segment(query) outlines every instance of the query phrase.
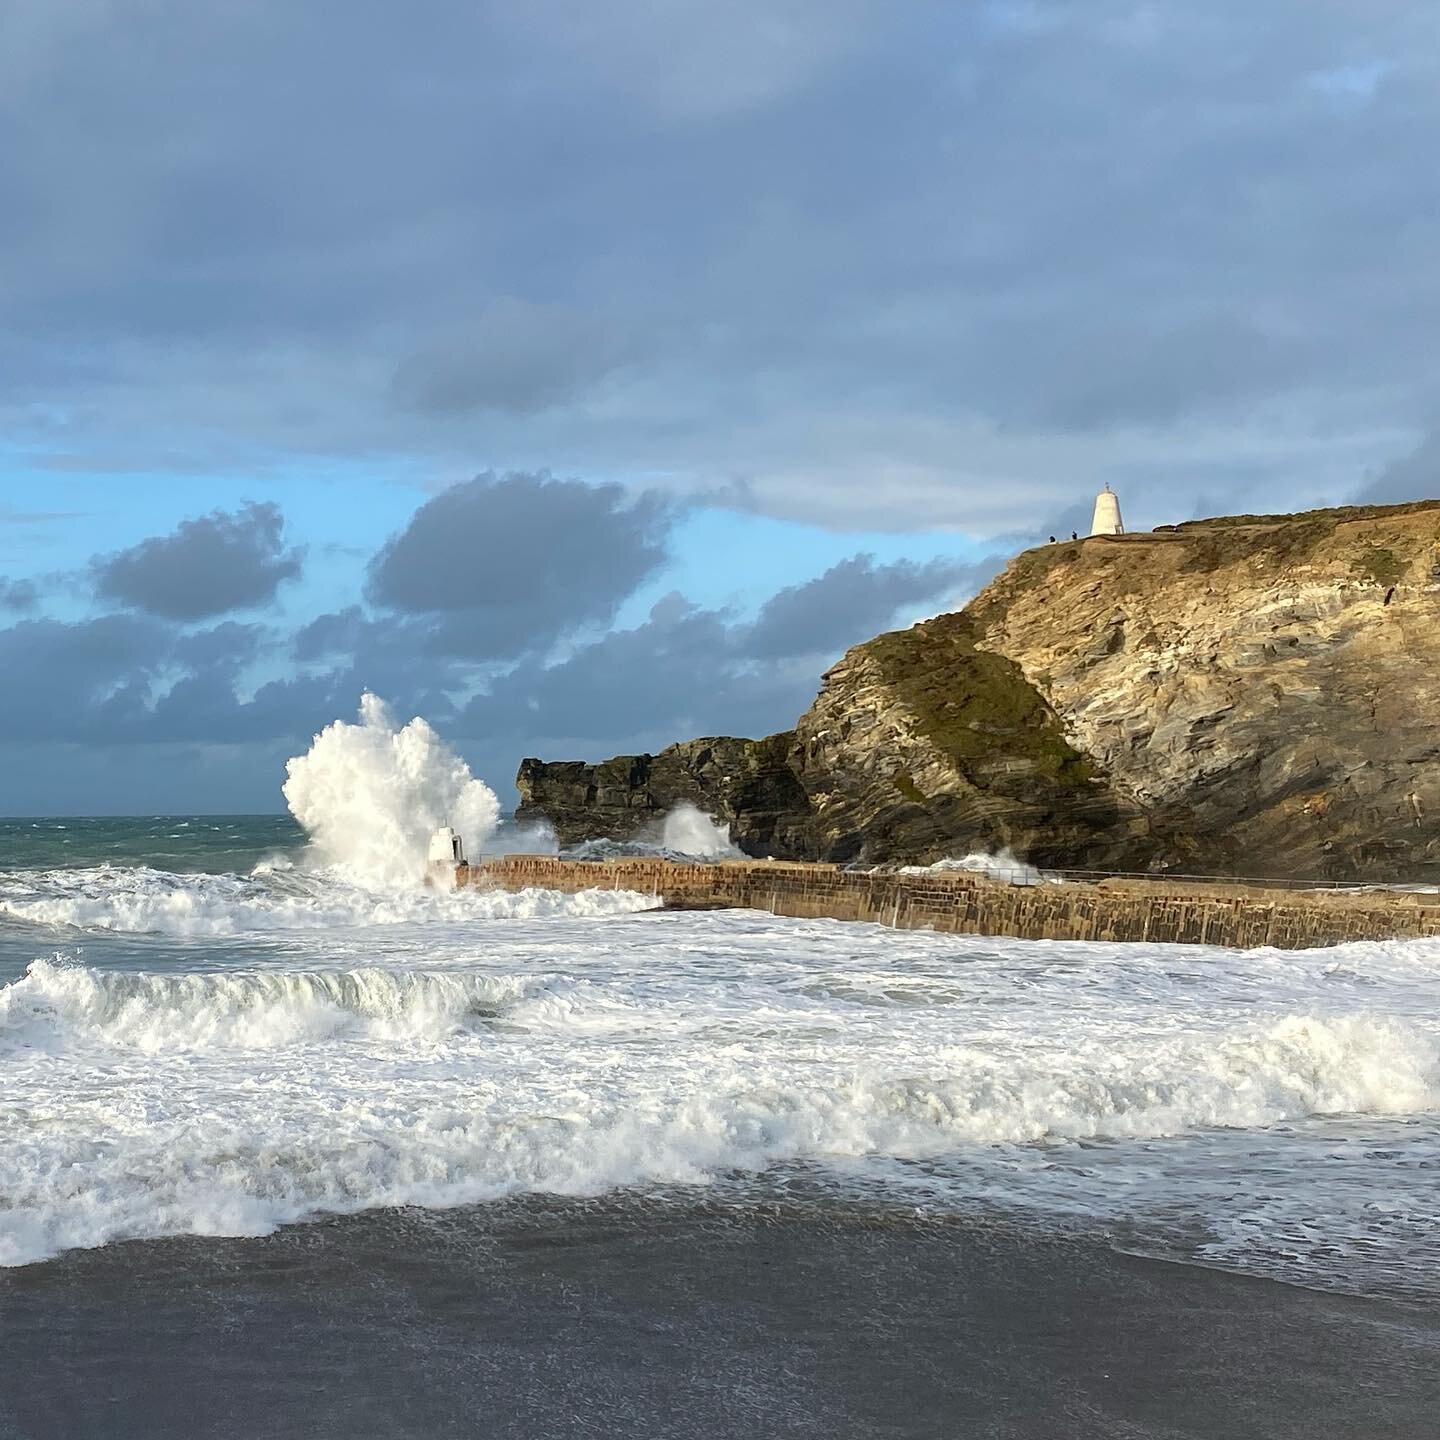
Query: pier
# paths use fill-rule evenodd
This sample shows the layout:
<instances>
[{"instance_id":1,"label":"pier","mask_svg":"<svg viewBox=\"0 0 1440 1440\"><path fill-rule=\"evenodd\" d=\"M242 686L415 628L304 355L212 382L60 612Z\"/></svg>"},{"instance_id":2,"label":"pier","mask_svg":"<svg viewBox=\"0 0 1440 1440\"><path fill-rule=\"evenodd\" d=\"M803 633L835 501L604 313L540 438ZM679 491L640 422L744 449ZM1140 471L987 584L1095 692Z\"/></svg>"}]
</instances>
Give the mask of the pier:
<instances>
[{"instance_id":1,"label":"pier","mask_svg":"<svg viewBox=\"0 0 1440 1440\"><path fill-rule=\"evenodd\" d=\"M591 889L629 890L654 897L660 906L674 910L753 909L784 917L871 922L906 929L1039 940L1116 941L1305 949L1348 942L1440 936L1440 894L1360 888L1300 888L1272 883L1145 877L1106 877L1018 884L973 871L853 871L830 865L745 860L696 865L641 857L592 862L533 856L509 856L456 867L457 885L517 890L534 887L571 893Z\"/></svg>"}]
</instances>

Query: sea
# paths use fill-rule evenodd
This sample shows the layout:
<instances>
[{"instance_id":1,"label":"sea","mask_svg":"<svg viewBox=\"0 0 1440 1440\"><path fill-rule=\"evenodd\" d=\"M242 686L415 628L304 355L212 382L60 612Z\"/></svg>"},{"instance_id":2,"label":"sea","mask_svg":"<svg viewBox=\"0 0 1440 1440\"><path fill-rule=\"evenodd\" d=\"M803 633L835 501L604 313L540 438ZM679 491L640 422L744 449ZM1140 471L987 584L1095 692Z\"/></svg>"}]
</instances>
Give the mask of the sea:
<instances>
[{"instance_id":1,"label":"sea","mask_svg":"<svg viewBox=\"0 0 1440 1440\"><path fill-rule=\"evenodd\" d=\"M400 765L404 728L372 719L339 737L354 749L378 726L381 785L342 765L326 821L291 778L292 815L0 820L0 1436L1247 1436L1435 1436L1440 1397L1440 943L1405 941L1296 952L970 938L744 912L666 913L641 893L437 892L420 884L423 830L400 834L408 807L480 805L466 775L419 803L432 763ZM362 864L373 843L335 839L367 813L412 863Z\"/></svg>"}]
</instances>

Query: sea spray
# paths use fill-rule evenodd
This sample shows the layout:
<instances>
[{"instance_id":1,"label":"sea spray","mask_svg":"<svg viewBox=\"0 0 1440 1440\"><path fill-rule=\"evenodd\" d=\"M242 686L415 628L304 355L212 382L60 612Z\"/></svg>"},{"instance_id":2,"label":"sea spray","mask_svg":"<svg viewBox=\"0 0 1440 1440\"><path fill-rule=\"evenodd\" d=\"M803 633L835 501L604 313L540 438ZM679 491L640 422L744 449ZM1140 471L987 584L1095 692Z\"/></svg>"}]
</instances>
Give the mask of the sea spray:
<instances>
[{"instance_id":1,"label":"sea spray","mask_svg":"<svg viewBox=\"0 0 1440 1440\"><path fill-rule=\"evenodd\" d=\"M665 816L660 833L660 845L664 850L706 859L741 858L743 853L733 844L728 828L722 828L713 817L702 812L692 804L682 801Z\"/></svg>"},{"instance_id":2,"label":"sea spray","mask_svg":"<svg viewBox=\"0 0 1440 1440\"><path fill-rule=\"evenodd\" d=\"M203 939L406 926L498 919L536 919L557 916L600 918L654 907L654 897L616 890L589 890L570 895L532 888L515 892L472 889L446 894L422 888L411 876L395 889L376 888L373 883L353 883L333 870L313 871L262 861L252 876L176 875L144 868L99 868L35 872L22 887L0 885L0 916L33 926Z\"/></svg>"},{"instance_id":3,"label":"sea spray","mask_svg":"<svg viewBox=\"0 0 1440 1440\"><path fill-rule=\"evenodd\" d=\"M1056 877L1049 875L1016 856L1010 848L1006 847L995 854L984 852L971 852L962 857L947 857L927 866L901 866L902 874L923 874L928 872L965 871L977 873L1015 885L1030 886L1045 883L1063 883Z\"/></svg>"},{"instance_id":4,"label":"sea spray","mask_svg":"<svg viewBox=\"0 0 1440 1440\"><path fill-rule=\"evenodd\" d=\"M713 861L744 858L744 853L731 840L728 830L689 802L682 802L660 819L650 821L628 839L593 838L559 851L563 858L590 861L643 857L679 861Z\"/></svg>"},{"instance_id":5,"label":"sea spray","mask_svg":"<svg viewBox=\"0 0 1440 1440\"><path fill-rule=\"evenodd\" d=\"M471 851L478 852L499 823L499 802L493 790L472 776L467 765L422 717L398 727L383 700L367 692L361 698L359 724L335 720L316 736L307 754L289 760L283 792L291 811L310 836L313 855L323 864L339 866L354 880L382 889L414 885L423 874L427 839L436 826L446 822L460 831Z\"/></svg>"}]
</instances>

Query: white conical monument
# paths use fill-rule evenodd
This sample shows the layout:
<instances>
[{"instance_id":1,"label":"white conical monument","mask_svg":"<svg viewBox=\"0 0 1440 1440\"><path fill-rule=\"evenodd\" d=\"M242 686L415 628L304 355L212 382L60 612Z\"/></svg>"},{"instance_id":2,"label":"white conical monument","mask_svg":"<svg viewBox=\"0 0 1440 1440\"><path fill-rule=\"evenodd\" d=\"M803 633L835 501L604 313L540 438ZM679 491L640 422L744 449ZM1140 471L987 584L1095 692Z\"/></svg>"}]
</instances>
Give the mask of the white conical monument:
<instances>
[{"instance_id":1,"label":"white conical monument","mask_svg":"<svg viewBox=\"0 0 1440 1440\"><path fill-rule=\"evenodd\" d=\"M1107 483L1104 488L1096 497L1095 501L1090 535L1115 535L1124 534L1124 529L1118 499Z\"/></svg>"},{"instance_id":2,"label":"white conical monument","mask_svg":"<svg viewBox=\"0 0 1440 1440\"><path fill-rule=\"evenodd\" d=\"M466 863L461 836L450 825L446 824L436 829L430 839L428 848L426 882L434 888L455 889L458 868Z\"/></svg>"}]
</instances>

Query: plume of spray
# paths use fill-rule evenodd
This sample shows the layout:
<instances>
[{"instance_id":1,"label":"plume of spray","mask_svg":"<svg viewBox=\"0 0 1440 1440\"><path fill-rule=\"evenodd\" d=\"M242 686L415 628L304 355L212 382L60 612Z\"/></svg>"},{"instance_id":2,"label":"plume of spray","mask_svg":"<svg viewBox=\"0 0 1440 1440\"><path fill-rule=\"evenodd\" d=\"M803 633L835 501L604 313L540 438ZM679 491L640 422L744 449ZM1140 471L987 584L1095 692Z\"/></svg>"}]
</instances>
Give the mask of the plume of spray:
<instances>
[{"instance_id":1,"label":"plume of spray","mask_svg":"<svg viewBox=\"0 0 1440 1440\"><path fill-rule=\"evenodd\" d=\"M951 857L939 860L928 866L901 866L901 874L916 874L940 871L967 871L979 873L1014 885L1025 886L1064 882L1057 877L1049 875L1015 855L1008 846L994 854L987 852L971 852L962 857Z\"/></svg>"},{"instance_id":2,"label":"plume of spray","mask_svg":"<svg viewBox=\"0 0 1440 1440\"><path fill-rule=\"evenodd\" d=\"M729 831L689 802L681 802L666 815L661 830L660 843L664 849L686 855L709 859L742 858L744 853L733 844Z\"/></svg>"},{"instance_id":3,"label":"plume of spray","mask_svg":"<svg viewBox=\"0 0 1440 1440\"><path fill-rule=\"evenodd\" d=\"M436 827L447 822L460 832L471 852L477 852L497 827L500 806L494 791L472 776L467 765L422 717L398 727L383 700L367 692L361 698L358 723L335 720L316 736L307 754L289 760L283 791L290 810L309 835L314 858L342 869L350 879L377 888L410 887L423 877L428 838Z\"/></svg>"}]
</instances>

